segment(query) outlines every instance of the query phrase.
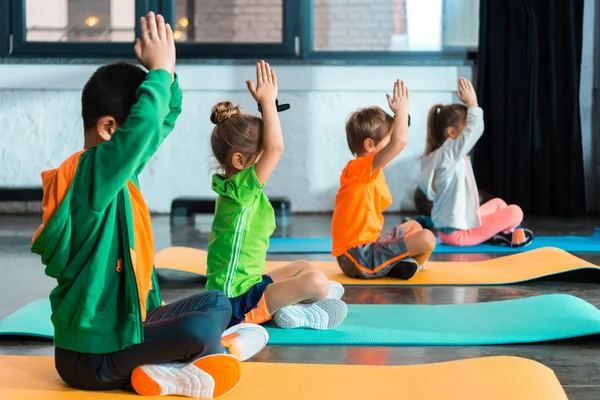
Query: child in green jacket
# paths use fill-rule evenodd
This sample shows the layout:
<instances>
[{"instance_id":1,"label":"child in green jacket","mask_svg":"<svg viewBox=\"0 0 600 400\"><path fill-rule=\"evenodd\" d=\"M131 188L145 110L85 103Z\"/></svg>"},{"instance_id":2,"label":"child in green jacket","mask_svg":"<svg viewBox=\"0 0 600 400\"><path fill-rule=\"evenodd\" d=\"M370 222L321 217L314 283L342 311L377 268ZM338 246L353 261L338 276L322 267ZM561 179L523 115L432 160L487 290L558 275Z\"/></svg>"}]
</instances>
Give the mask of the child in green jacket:
<instances>
[{"instance_id":1,"label":"child in green jacket","mask_svg":"<svg viewBox=\"0 0 600 400\"><path fill-rule=\"evenodd\" d=\"M154 247L149 213L139 189L138 175L171 131L181 110L182 96L174 70L176 56L172 30L162 16L151 13L141 20L142 39L137 41L134 49L138 60L148 69L148 73L133 65L118 63L99 68L86 84L82 94L82 114L85 133L85 148L71 156L57 169L43 172L43 222L33 238L32 251L41 255L47 275L57 280L57 286L50 295L55 336L55 360L57 371L66 383L75 388L86 390L107 390L124 388L130 384L141 395L162 395L177 394L197 398L217 397L233 389L240 380L240 361L261 350L269 339L263 328L250 325L233 327L222 337L232 315L228 298L218 291L207 291L167 305L162 302L154 268Z\"/></svg>"}]
</instances>

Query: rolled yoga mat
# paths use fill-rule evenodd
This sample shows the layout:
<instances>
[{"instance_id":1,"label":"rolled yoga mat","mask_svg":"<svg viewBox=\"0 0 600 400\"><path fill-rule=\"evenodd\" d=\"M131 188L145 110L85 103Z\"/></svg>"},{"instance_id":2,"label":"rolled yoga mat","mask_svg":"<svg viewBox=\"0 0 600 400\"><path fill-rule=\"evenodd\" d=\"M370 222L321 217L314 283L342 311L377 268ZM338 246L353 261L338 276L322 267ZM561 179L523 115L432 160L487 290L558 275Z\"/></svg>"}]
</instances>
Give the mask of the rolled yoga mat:
<instances>
[{"instance_id":1,"label":"rolled yoga mat","mask_svg":"<svg viewBox=\"0 0 600 400\"><path fill-rule=\"evenodd\" d=\"M270 337L269 344L302 345L360 345L371 346L394 345L486 345L541 342L600 334L600 310L585 301L571 295L554 294L511 300L470 304L440 305L348 305L348 318L334 330L320 331L304 329L294 329L286 330L268 326ZM50 319L51 312L48 299L44 299L30 304L11 315L12 323L5 325L0 335L15 334L44 338L52 338L53 329Z\"/></svg>"},{"instance_id":2,"label":"rolled yoga mat","mask_svg":"<svg viewBox=\"0 0 600 400\"><path fill-rule=\"evenodd\" d=\"M366 280L351 278L344 275L335 261L323 262L310 262L318 269L324 272L330 279L345 285L425 285L429 286L442 285L498 285L519 283L581 270L590 270L596 272L600 278L600 268L582 259L556 248L544 248L498 258L481 261L467 262L429 262L425 271L417 273L414 277L407 281L386 277L378 279ZM204 276L206 272L206 251L183 247L171 247L159 251L155 257L155 263L157 270L163 269L180 271ZM266 273L290 262L268 261L266 265Z\"/></svg>"},{"instance_id":3,"label":"rolled yoga mat","mask_svg":"<svg viewBox=\"0 0 600 400\"><path fill-rule=\"evenodd\" d=\"M566 400L567 397L553 370L535 361L517 357L499 356L421 365L394 366L330 365L264 363L242 363L242 381L231 393L219 398L223 400L294 400L317 399L339 400L356 399L396 399L419 400L454 399L469 400L497 400L516 399L539 400ZM96 392L83 392L68 388L60 379L55 369L53 357L13 356L0 356L0 392L3 400L41 399L46 400L115 400L140 398L135 394L122 391Z\"/></svg>"},{"instance_id":4,"label":"rolled yoga mat","mask_svg":"<svg viewBox=\"0 0 600 400\"><path fill-rule=\"evenodd\" d=\"M537 236L529 246L517 248L484 244L473 246L460 247L444 245L438 241L433 253L438 254L491 253L512 254L545 247L555 247L567 251L575 253L600 253L600 229L595 227L593 235L589 236ZM332 241L330 237L306 237L302 238L271 238L268 253L273 254L330 254L332 247Z\"/></svg>"}]
</instances>

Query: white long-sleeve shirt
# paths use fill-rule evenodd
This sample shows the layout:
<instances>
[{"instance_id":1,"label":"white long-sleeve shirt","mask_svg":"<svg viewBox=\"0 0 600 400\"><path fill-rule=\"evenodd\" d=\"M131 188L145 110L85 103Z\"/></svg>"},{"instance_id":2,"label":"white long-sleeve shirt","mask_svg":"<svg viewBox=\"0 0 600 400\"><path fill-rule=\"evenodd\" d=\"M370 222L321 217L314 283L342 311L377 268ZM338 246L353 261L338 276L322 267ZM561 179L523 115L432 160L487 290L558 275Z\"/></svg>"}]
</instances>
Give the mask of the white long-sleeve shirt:
<instances>
[{"instance_id":1,"label":"white long-sleeve shirt","mask_svg":"<svg viewBox=\"0 0 600 400\"><path fill-rule=\"evenodd\" d=\"M436 228L443 229L467 230L481 226L478 191L470 160L468 155L484 132L484 125L483 110L479 107L473 107L468 109L466 126L461 134L455 139L448 138L441 147L421 159L421 173L419 181L419 187L433 203L432 220Z\"/></svg>"}]
</instances>

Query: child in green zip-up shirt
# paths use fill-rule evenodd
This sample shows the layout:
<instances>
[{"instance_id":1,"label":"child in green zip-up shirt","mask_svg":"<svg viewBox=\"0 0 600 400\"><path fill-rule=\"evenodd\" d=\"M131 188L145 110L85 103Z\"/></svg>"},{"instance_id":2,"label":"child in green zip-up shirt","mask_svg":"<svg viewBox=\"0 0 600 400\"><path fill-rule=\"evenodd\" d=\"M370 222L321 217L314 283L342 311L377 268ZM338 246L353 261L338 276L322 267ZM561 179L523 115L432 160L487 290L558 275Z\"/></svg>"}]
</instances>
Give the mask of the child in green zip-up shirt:
<instances>
[{"instance_id":1,"label":"child in green zip-up shirt","mask_svg":"<svg viewBox=\"0 0 600 400\"><path fill-rule=\"evenodd\" d=\"M213 154L221 166L222 174L214 174L211 187L218 194L214 220L209 241L207 264L207 289L222 290L228 297L232 305L232 316L229 326L243 322L261 324L272 319L281 328L297 328L328 329L336 327L345 319L347 311L345 303L340 300L344 292L342 286L334 282L330 282L324 274L305 261L297 261L265 274L266 256L270 236L275 229L274 211L262 188L274 170L283 151L283 137L276 104L278 87L275 73L266 62L262 61L257 64L257 86L247 80L248 89L261 108L263 119L240 112L239 106L235 107L229 102L222 102L213 107L210 120L216 125L210 138Z\"/></svg>"},{"instance_id":2,"label":"child in green zip-up shirt","mask_svg":"<svg viewBox=\"0 0 600 400\"><path fill-rule=\"evenodd\" d=\"M234 327L222 336L230 320L231 308L228 299L219 291L209 291L166 305L162 302L154 268L154 247L149 213L139 189L138 175L171 131L181 110L182 96L175 73L175 48L172 30L162 16L152 13L140 20L142 36L134 48L138 61L148 69L148 73L133 65L121 63L100 67L86 84L82 94L82 114L85 133L85 148L71 156L57 169L43 172L43 222L33 238L32 251L40 255L47 275L57 280L57 286L50 295L55 336L55 362L58 373L66 383L75 388L86 390L110 390L123 388L131 384L139 394L151 396L177 394L197 398L217 397L233 389L240 380L240 359L246 359L264 347L268 338L262 327L249 325Z\"/></svg>"}]
</instances>

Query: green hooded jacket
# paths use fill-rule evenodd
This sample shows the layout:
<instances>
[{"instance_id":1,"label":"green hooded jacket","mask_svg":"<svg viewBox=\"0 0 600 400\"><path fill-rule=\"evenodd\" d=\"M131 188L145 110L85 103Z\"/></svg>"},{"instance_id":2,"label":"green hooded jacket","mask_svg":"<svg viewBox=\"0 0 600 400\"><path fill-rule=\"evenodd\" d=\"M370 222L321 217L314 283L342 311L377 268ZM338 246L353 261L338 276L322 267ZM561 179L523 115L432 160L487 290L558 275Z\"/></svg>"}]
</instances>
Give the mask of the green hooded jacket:
<instances>
[{"instance_id":1,"label":"green hooded jacket","mask_svg":"<svg viewBox=\"0 0 600 400\"><path fill-rule=\"evenodd\" d=\"M139 190L138 175L171 131L181 110L182 94L177 81L166 70L152 70L137 90L137 102L133 105L126 121L113 135L111 140L76 153L63 162L57 169L43 172L43 222L33 238L32 251L40 255L47 275L56 279L57 285L50 294L55 345L60 348L82 353L104 354L120 350L143 342L143 322L148 312L162 304L154 267L154 248L149 212Z\"/></svg>"}]
</instances>

